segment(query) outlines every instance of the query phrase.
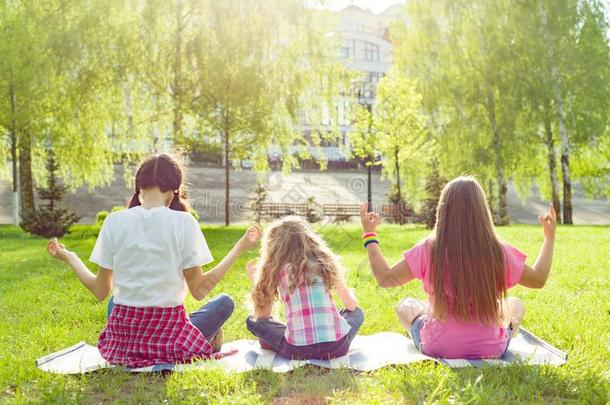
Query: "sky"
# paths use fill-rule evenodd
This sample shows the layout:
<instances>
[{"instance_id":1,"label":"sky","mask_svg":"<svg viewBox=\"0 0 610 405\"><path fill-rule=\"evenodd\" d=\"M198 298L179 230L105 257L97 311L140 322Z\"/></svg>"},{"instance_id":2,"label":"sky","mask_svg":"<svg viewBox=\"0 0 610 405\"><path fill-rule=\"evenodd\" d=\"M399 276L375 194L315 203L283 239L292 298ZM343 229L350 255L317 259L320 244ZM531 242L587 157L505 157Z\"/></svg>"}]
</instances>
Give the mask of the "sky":
<instances>
[{"instance_id":1,"label":"sky","mask_svg":"<svg viewBox=\"0 0 610 405\"><path fill-rule=\"evenodd\" d=\"M392 5L397 3L404 4L406 0L319 0L316 2L321 2L325 4L324 8L335 10L338 10L350 5L353 4L365 9L367 8L376 13L380 13ZM606 14L610 19L610 0L601 3L605 5L606 10Z\"/></svg>"},{"instance_id":2,"label":"sky","mask_svg":"<svg viewBox=\"0 0 610 405\"><path fill-rule=\"evenodd\" d=\"M360 7L364 9L370 9L374 13L379 13L385 10L390 6L394 4L404 4L406 0L324 0L325 7L334 10L338 10L350 5L353 4Z\"/></svg>"}]
</instances>

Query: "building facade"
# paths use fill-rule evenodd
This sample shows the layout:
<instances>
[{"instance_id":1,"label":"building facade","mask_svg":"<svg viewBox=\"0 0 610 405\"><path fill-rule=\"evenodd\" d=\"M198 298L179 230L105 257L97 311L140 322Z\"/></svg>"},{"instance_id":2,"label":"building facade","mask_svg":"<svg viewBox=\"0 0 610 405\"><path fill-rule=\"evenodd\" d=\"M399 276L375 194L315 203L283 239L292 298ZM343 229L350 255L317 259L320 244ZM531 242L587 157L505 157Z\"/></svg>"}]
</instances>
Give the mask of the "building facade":
<instances>
[{"instance_id":1,"label":"building facade","mask_svg":"<svg viewBox=\"0 0 610 405\"><path fill-rule=\"evenodd\" d=\"M335 12L336 27L334 31L341 41L340 51L338 57L348 68L361 73L361 79L353 85L357 91L359 102L372 108L374 104L377 86L379 82L390 68L392 63L392 46L389 36L390 25L397 20L406 20L405 5L397 4L391 6L381 13L375 14L368 10L352 5ZM322 144L321 151L330 163L336 164L350 160L350 148L349 135L351 131L350 122L350 101L348 99L339 102L335 105L339 127L342 135L338 142ZM330 125L329 117L324 117L322 125ZM303 130L307 133L309 127L305 124Z\"/></svg>"}]
</instances>

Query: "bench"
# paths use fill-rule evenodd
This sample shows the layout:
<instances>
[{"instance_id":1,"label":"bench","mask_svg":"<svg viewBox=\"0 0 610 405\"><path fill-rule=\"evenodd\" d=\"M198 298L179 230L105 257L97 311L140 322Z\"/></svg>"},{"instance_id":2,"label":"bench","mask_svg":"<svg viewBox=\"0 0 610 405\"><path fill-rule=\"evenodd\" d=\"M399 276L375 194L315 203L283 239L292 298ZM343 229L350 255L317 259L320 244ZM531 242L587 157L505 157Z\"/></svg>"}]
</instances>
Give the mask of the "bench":
<instances>
[{"instance_id":1,"label":"bench","mask_svg":"<svg viewBox=\"0 0 610 405\"><path fill-rule=\"evenodd\" d=\"M357 203L336 203L334 204L324 204L322 207L324 216L335 217L335 221L339 222L348 220L354 216L360 216L360 210L361 204Z\"/></svg>"},{"instance_id":2,"label":"bench","mask_svg":"<svg viewBox=\"0 0 610 405\"><path fill-rule=\"evenodd\" d=\"M269 218L276 219L286 216L292 215L305 216L307 213L308 208L306 203L293 203L271 202L262 202L261 205L261 217L265 218Z\"/></svg>"},{"instance_id":3,"label":"bench","mask_svg":"<svg viewBox=\"0 0 610 405\"><path fill-rule=\"evenodd\" d=\"M381 217L390 219L396 223L403 224L414 218L414 214L411 208L403 206L399 204L383 204L381 208Z\"/></svg>"}]
</instances>

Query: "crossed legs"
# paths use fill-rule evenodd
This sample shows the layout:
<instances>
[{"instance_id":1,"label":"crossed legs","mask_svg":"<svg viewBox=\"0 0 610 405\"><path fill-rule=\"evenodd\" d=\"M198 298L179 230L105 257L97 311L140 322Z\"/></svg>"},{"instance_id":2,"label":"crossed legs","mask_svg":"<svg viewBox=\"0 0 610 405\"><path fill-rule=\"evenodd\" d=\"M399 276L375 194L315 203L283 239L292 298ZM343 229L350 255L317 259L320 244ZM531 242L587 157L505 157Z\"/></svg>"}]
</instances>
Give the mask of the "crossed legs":
<instances>
[{"instance_id":1,"label":"crossed legs","mask_svg":"<svg viewBox=\"0 0 610 405\"><path fill-rule=\"evenodd\" d=\"M410 330L413 322L417 317L425 313L427 308L427 303L411 297L402 299L395 308L398 318L406 329ZM522 300L516 297L510 296L507 300L508 313L513 335L514 336L518 333L519 327L524 316L525 312L525 306Z\"/></svg>"}]
</instances>

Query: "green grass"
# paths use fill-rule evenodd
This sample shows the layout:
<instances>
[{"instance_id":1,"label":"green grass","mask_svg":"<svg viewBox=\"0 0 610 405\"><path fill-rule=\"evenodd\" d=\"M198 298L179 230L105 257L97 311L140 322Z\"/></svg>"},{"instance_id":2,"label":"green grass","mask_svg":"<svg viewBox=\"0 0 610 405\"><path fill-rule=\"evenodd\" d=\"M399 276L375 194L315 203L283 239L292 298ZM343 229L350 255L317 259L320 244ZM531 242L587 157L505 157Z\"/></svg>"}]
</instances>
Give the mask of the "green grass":
<instances>
[{"instance_id":1,"label":"green grass","mask_svg":"<svg viewBox=\"0 0 610 405\"><path fill-rule=\"evenodd\" d=\"M226 374L220 371L198 371L166 375L131 375L114 369L81 376L46 375L33 365L36 358L83 340L94 343L105 322L105 302L98 303L66 266L49 258L44 251L45 240L31 237L13 227L0 227L0 402L26 402L97 403L106 401L137 402L249 403L270 402L298 402L377 403L400 402L568 402L609 403L610 372L610 228L577 226L558 228L554 266L546 287L541 290L513 289L510 293L524 299L528 310L523 325L542 338L569 353L568 363L562 367L515 366L496 368L454 370L428 363L385 368L376 372L358 373L347 370L330 371L309 367L286 374L258 371L241 374ZM386 290L377 287L366 264L364 251L360 246L358 228L351 226L325 226L319 230L347 265L349 283L355 288L366 317L361 333L370 334L381 331L403 332L392 308L403 296L424 297L420 282L416 282L404 287ZM214 291L231 293L237 303L235 312L224 329L225 340L251 338L243 323L249 310L247 296L250 288L242 265L256 253L251 253L240 261ZM390 261L399 260L401 253L428 233L424 228L385 225L381 230L382 247ZM529 226L513 226L498 229L502 237L528 254L528 263L533 263L542 239L540 228ZM227 252L243 230L239 227L223 228L203 228L216 259ZM88 257L98 229L92 226L78 226L64 242L82 257ZM199 304L189 297L186 308L193 311Z\"/></svg>"}]
</instances>

